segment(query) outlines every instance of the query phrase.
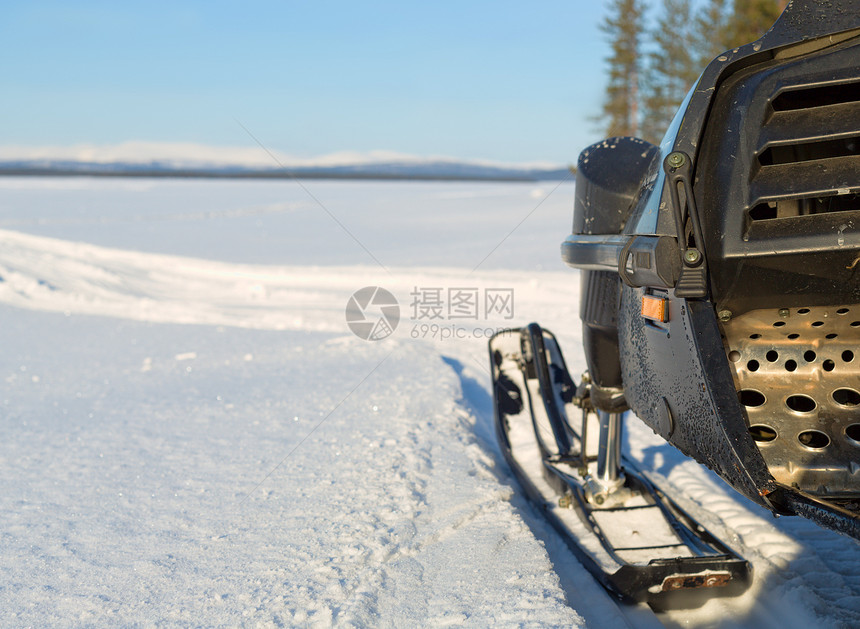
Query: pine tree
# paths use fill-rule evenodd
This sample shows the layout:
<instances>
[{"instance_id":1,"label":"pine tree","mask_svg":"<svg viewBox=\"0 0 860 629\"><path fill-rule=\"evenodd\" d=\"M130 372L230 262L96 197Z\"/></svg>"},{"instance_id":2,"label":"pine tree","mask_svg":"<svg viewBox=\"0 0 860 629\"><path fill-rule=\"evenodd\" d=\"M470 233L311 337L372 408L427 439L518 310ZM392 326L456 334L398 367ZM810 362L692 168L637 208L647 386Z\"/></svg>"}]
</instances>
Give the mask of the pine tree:
<instances>
[{"instance_id":1,"label":"pine tree","mask_svg":"<svg viewBox=\"0 0 860 629\"><path fill-rule=\"evenodd\" d=\"M678 107L700 73L700 56L690 0L663 0L661 15L654 30L650 34L655 48L648 54L648 63L643 82L643 104L642 137L654 143L659 141L675 114Z\"/></svg>"},{"instance_id":2,"label":"pine tree","mask_svg":"<svg viewBox=\"0 0 860 629\"><path fill-rule=\"evenodd\" d=\"M599 28L609 37L612 53L608 60L609 78L601 114L598 119L606 122L606 136L627 135L642 136L653 142L659 140L687 92L707 64L720 53L759 39L770 28L786 6L787 0L709 0L694 16L690 0L662 0L662 10L658 25L649 35L654 45L643 68L643 51L645 0L610 0L607 16Z\"/></svg>"},{"instance_id":3,"label":"pine tree","mask_svg":"<svg viewBox=\"0 0 860 629\"><path fill-rule=\"evenodd\" d=\"M730 1L726 0L711 0L701 8L695 19L695 37L698 43L697 63L702 71L710 61L730 48L726 37L731 17Z\"/></svg>"},{"instance_id":4,"label":"pine tree","mask_svg":"<svg viewBox=\"0 0 860 629\"><path fill-rule=\"evenodd\" d=\"M643 19L645 8L644 0L612 0L609 9L609 14L601 25L601 30L609 36L612 52L611 56L607 59L609 66L609 79L600 119L606 120L606 136L630 135L635 137L639 132L639 79L641 67L641 45L644 28Z\"/></svg>"},{"instance_id":5,"label":"pine tree","mask_svg":"<svg viewBox=\"0 0 860 629\"><path fill-rule=\"evenodd\" d=\"M732 16L725 33L725 49L731 49L755 41L767 32L779 16L786 5L785 0L734 0Z\"/></svg>"}]
</instances>

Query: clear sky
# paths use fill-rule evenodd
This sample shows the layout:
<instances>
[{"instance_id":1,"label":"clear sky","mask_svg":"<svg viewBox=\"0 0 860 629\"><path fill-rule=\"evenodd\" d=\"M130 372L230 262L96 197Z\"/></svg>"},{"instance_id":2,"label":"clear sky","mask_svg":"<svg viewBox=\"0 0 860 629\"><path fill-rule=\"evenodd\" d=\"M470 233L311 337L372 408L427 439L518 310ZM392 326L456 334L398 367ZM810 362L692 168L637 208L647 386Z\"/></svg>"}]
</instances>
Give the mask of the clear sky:
<instances>
[{"instance_id":1,"label":"clear sky","mask_svg":"<svg viewBox=\"0 0 860 629\"><path fill-rule=\"evenodd\" d=\"M304 158L340 151L390 150L405 153L510 161L574 162L580 150L602 136L592 117L598 112L605 83L606 41L598 28L605 4L592 1L361 2L300 0L277 2L90 2L4 2L0 22L0 145L29 146L120 143L125 141L186 142L224 146L254 145L237 120L273 149Z\"/></svg>"}]
</instances>

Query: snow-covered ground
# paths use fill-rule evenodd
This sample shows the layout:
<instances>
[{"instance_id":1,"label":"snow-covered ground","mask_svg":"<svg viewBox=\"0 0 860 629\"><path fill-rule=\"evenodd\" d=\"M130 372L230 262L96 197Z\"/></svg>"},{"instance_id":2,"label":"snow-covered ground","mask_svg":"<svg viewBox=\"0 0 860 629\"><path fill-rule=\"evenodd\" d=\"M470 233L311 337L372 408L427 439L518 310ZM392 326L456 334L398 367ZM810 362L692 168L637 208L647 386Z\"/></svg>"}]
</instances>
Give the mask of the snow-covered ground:
<instances>
[{"instance_id":1,"label":"snow-covered ground","mask_svg":"<svg viewBox=\"0 0 860 629\"><path fill-rule=\"evenodd\" d=\"M851 627L860 625L860 545L799 519L774 519L663 442L635 419L629 422L627 451L671 485L691 510L755 564L755 584L743 598L656 616L646 608L619 607L598 587L518 493L493 440L485 336L495 328L538 320L558 334L573 370L578 372L578 276L558 261L558 245L570 226L572 184L380 183L306 182L228 182L0 178L0 479L0 625L411 626ZM394 335L376 342L361 340L348 329L344 311L352 293L365 286L384 286L400 302L400 320ZM513 310L492 307L487 295L513 297Z\"/></svg>"}]
</instances>

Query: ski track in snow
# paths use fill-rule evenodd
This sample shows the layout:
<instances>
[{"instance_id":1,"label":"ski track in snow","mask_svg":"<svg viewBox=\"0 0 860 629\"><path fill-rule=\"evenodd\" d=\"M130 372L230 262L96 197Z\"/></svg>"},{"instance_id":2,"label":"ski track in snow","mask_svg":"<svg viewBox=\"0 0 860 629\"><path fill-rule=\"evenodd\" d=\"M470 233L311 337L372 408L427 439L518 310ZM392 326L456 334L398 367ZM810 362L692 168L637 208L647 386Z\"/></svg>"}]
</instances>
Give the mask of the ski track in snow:
<instances>
[{"instance_id":1,"label":"ski track in snow","mask_svg":"<svg viewBox=\"0 0 860 629\"><path fill-rule=\"evenodd\" d=\"M4 444L0 447L0 468L10 481L0 503L6 560L0 568L0 625L112 623L250 624L330 626L654 626L656 621L675 627L850 627L860 625L860 545L797 518L774 519L631 419L627 448L654 475L677 489L680 501L754 564L756 582L743 598L711 601L702 608L654 615L646 610L618 607L589 577L517 491L494 447L484 338L416 340L408 306L415 286L511 287L517 296L516 319L463 323L468 331L538 320L557 333L575 375L583 366L574 354L578 336L577 275L566 272L465 271L461 268L304 267L239 264L117 249L0 229L0 296L5 327L2 359ZM365 285L384 285L402 305L402 322L393 338L367 344L347 333L343 312L350 293ZM343 397L377 366L355 394Z\"/></svg>"},{"instance_id":2,"label":"ski track in snow","mask_svg":"<svg viewBox=\"0 0 860 629\"><path fill-rule=\"evenodd\" d=\"M510 502L512 489L498 482L492 459L475 441L472 416L457 403L459 380L432 348L396 342L370 347L358 339L327 334L159 325L83 316L29 313L2 307L7 337L0 369L4 382L4 441L0 447L0 465L8 482L0 504L4 553L0 591L1 625L166 623L183 625L388 626L516 625L526 617L540 624L581 626L581 617L567 605L547 557ZM343 396L371 373L353 396Z\"/></svg>"}]
</instances>

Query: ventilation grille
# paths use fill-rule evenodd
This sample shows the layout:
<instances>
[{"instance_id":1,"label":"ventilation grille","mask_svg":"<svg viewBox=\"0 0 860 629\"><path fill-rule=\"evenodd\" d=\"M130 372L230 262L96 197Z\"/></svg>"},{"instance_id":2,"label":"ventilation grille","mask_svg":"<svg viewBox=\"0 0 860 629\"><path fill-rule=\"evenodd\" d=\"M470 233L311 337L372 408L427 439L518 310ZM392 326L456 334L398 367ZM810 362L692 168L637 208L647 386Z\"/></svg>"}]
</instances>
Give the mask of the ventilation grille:
<instances>
[{"instance_id":1,"label":"ventilation grille","mask_svg":"<svg viewBox=\"0 0 860 629\"><path fill-rule=\"evenodd\" d=\"M767 116L756 145L757 162L750 185L748 224L752 232L757 222L836 213L860 211L860 80L783 90L769 103Z\"/></svg>"},{"instance_id":2,"label":"ventilation grille","mask_svg":"<svg viewBox=\"0 0 860 629\"><path fill-rule=\"evenodd\" d=\"M818 495L856 494L860 474L860 328L860 305L753 310L722 323L728 360L733 368L739 400L744 410L751 436L758 446L771 473L778 482Z\"/></svg>"}]
</instances>

